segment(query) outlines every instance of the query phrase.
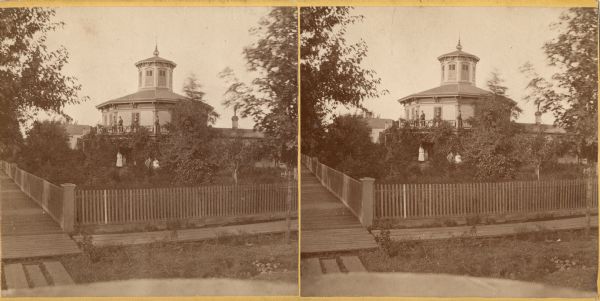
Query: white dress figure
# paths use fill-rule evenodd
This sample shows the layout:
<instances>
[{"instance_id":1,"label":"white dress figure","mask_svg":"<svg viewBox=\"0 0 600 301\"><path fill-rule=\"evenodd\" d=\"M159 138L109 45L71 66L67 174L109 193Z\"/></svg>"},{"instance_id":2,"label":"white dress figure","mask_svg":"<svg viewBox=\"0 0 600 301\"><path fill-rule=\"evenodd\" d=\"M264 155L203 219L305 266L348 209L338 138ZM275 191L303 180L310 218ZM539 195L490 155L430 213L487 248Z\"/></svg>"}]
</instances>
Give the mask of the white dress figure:
<instances>
[{"instance_id":1,"label":"white dress figure","mask_svg":"<svg viewBox=\"0 0 600 301\"><path fill-rule=\"evenodd\" d=\"M159 162L156 158L153 162L153 167L154 169L158 169L160 166L159 167Z\"/></svg>"},{"instance_id":2,"label":"white dress figure","mask_svg":"<svg viewBox=\"0 0 600 301\"><path fill-rule=\"evenodd\" d=\"M457 153L454 159L455 163L459 164L460 163L462 162L462 158L461 158L460 154Z\"/></svg>"},{"instance_id":3,"label":"white dress figure","mask_svg":"<svg viewBox=\"0 0 600 301\"><path fill-rule=\"evenodd\" d=\"M123 167L123 157L121 153L119 152L117 153L117 157L116 166L119 167Z\"/></svg>"},{"instance_id":4,"label":"white dress figure","mask_svg":"<svg viewBox=\"0 0 600 301\"><path fill-rule=\"evenodd\" d=\"M419 148L419 150L418 161L420 162L424 162L426 160L425 155L425 151L421 145Z\"/></svg>"}]
</instances>

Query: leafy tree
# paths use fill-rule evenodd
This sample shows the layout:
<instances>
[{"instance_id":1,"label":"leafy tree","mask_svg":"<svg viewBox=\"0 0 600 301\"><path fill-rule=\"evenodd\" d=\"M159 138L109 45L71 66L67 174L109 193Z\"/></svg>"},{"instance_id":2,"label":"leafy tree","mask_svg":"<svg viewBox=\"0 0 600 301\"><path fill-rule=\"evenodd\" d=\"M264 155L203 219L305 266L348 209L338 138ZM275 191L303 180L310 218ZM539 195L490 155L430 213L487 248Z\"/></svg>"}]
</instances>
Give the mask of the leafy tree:
<instances>
[{"instance_id":1,"label":"leafy tree","mask_svg":"<svg viewBox=\"0 0 600 301\"><path fill-rule=\"evenodd\" d=\"M60 74L67 61L69 53L63 48L53 51L48 50L46 43L47 33L58 29L64 24L52 21L55 12L51 9L41 8L4 8L0 12L0 150L4 156L10 154L21 141L20 125L33 119L40 110L60 115L68 119L63 110L65 105L78 103L83 100L77 97L77 93L80 89L74 78Z\"/></svg>"},{"instance_id":2,"label":"leafy tree","mask_svg":"<svg viewBox=\"0 0 600 301\"><path fill-rule=\"evenodd\" d=\"M258 141L251 141L242 139L238 137L230 139L215 139L212 143L212 148L215 154L215 160L217 160L219 166L231 173L232 181L237 185L239 181L238 180L239 172L241 168L252 166L260 157L260 152L261 148Z\"/></svg>"},{"instance_id":3,"label":"leafy tree","mask_svg":"<svg viewBox=\"0 0 600 301\"><path fill-rule=\"evenodd\" d=\"M329 147L324 147L321 151L319 156L324 164L356 178L367 177L379 178L383 172L382 159L384 153L384 149L371 141L371 130L363 117L356 115L343 115L336 118L326 129L325 138L329 142Z\"/></svg>"},{"instance_id":4,"label":"leafy tree","mask_svg":"<svg viewBox=\"0 0 600 301\"><path fill-rule=\"evenodd\" d=\"M547 163L556 161L560 153L561 144L559 140L553 139L543 134L540 129L534 136L528 135L524 135L520 137L522 140L521 149L522 151L523 161L533 165L537 180L540 181L540 172L543 165Z\"/></svg>"},{"instance_id":5,"label":"leafy tree","mask_svg":"<svg viewBox=\"0 0 600 301\"><path fill-rule=\"evenodd\" d=\"M260 21L259 26L250 31L259 38L254 44L244 49L244 55L247 61L249 71L253 72L258 76L249 84L242 83L238 80L231 69L227 68L220 75L228 82L229 88L225 94L224 104L239 110L241 117L251 117L256 123L255 127L264 132L267 136L279 142L280 146L280 160L291 166L295 166L297 161L297 130L298 126L297 101L297 60L297 13L296 8L286 7L277 7L272 9L270 13Z\"/></svg>"},{"instance_id":6,"label":"leafy tree","mask_svg":"<svg viewBox=\"0 0 600 301\"><path fill-rule=\"evenodd\" d=\"M177 183L192 184L204 183L210 180L216 167L215 163L211 162L208 158L213 154L209 144L214 134L208 126L212 107L200 102L192 100L181 100L171 108L171 122L165 126L169 132L169 134L160 146L161 153L156 155L161 158L163 172L169 172L173 174L173 181Z\"/></svg>"},{"instance_id":7,"label":"leafy tree","mask_svg":"<svg viewBox=\"0 0 600 301\"><path fill-rule=\"evenodd\" d=\"M536 73L532 65L527 62L522 68L522 72L526 73L531 79L527 87L531 93L525 99L541 105L542 112L552 112L556 118L555 124L564 128L580 137L579 148L579 154L593 161L597 161L597 140L598 54L598 10L594 8L570 8L561 15L559 21L551 26L559 32L558 37L544 44L543 48L547 57L549 64L559 69L551 78L545 78Z\"/></svg>"},{"instance_id":8,"label":"leafy tree","mask_svg":"<svg viewBox=\"0 0 600 301\"><path fill-rule=\"evenodd\" d=\"M521 152L517 138L523 129L511 119L517 117L520 111L516 103L506 96L506 89L501 86L502 81L497 73L493 73L488 84L489 91L495 92L486 99L477 103L476 114L470 121L472 125L472 129L466 136L462 143L464 164L475 170L475 177L480 180L497 180L514 178L522 163Z\"/></svg>"},{"instance_id":9,"label":"leafy tree","mask_svg":"<svg viewBox=\"0 0 600 301\"><path fill-rule=\"evenodd\" d=\"M183 90L185 94L190 100L206 104L208 105L203 107L207 110L208 118L208 123L213 124L219 116L214 110L211 106L209 106L204 98L205 94L202 90L202 86L199 82L195 74L193 73L188 77L186 78L184 83Z\"/></svg>"},{"instance_id":10,"label":"leafy tree","mask_svg":"<svg viewBox=\"0 0 600 301\"><path fill-rule=\"evenodd\" d=\"M361 64L367 53L367 47L364 41L352 44L346 42L345 34L348 26L362 20L362 16L351 16L351 8L345 7L323 6L325 7L305 7L301 8L301 86L301 115L302 143L303 152L310 154L317 153L320 144L325 143L322 147L327 148L330 143L322 141L327 116L331 115L338 106L353 107L365 110L362 104L363 100L376 97L385 92L377 91L380 81L373 70L363 68Z\"/></svg>"},{"instance_id":11,"label":"leafy tree","mask_svg":"<svg viewBox=\"0 0 600 301\"><path fill-rule=\"evenodd\" d=\"M69 182L79 184L81 180L80 174L83 157L76 151L72 150L69 146L69 138L65 128L61 122L57 121L47 121L34 121L32 127L26 132L27 136L24 141L21 160L20 162L25 170L50 181L57 184L65 183Z\"/></svg>"}]
</instances>

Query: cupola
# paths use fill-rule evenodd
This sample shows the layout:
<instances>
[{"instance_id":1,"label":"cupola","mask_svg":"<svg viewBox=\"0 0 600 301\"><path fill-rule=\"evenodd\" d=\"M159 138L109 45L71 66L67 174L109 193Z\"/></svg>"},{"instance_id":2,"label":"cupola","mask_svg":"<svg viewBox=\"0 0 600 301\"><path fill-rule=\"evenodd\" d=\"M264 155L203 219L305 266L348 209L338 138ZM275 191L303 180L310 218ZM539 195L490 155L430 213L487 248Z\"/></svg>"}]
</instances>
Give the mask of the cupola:
<instances>
[{"instance_id":1,"label":"cupola","mask_svg":"<svg viewBox=\"0 0 600 301\"><path fill-rule=\"evenodd\" d=\"M476 77L476 65L479 60L477 56L462 51L462 46L459 38L456 48L456 51L444 54L438 57L441 65L441 85L462 83L467 84L475 85Z\"/></svg>"},{"instance_id":2,"label":"cupola","mask_svg":"<svg viewBox=\"0 0 600 301\"><path fill-rule=\"evenodd\" d=\"M172 91L172 82L173 70L176 66L176 64L169 60L159 57L159 51L156 45L152 57L139 61L135 65L138 69L138 90L153 89L167 89Z\"/></svg>"}]
</instances>

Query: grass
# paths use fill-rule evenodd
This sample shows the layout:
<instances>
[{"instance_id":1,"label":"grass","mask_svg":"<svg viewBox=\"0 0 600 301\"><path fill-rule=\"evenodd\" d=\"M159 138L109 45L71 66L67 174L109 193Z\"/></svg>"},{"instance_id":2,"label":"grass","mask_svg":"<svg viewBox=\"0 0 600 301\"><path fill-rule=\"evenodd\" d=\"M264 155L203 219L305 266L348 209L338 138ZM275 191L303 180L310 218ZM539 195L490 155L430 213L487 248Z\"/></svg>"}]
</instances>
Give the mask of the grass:
<instances>
[{"instance_id":1,"label":"grass","mask_svg":"<svg viewBox=\"0 0 600 301\"><path fill-rule=\"evenodd\" d=\"M183 243L157 243L145 245L110 247L98 247L84 246L85 253L79 256L63 257L61 261L76 283L84 283L115 280L161 278L223 278L277 280L296 283L297 273L297 237L294 236L290 244L285 243L282 234L248 236L244 235L232 237L220 237L210 241Z\"/></svg>"},{"instance_id":2,"label":"grass","mask_svg":"<svg viewBox=\"0 0 600 301\"><path fill-rule=\"evenodd\" d=\"M378 250L361 252L360 257L369 271L388 272L438 273L519 280L590 291L597 291L596 286L598 259L598 233L596 229L586 238L583 231L571 231L520 233L509 237L491 238L456 238L444 240L407 242L392 241L379 237L380 246Z\"/></svg>"}]
</instances>

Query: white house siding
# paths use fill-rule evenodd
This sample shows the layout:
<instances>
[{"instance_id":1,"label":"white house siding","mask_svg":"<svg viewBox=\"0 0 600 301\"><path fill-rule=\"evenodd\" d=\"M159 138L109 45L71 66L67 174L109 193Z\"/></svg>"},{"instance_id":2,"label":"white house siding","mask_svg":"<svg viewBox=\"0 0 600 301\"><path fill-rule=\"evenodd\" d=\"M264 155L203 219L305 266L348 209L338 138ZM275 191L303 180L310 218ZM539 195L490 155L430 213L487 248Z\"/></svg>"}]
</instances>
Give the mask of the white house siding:
<instances>
[{"instance_id":1,"label":"white house siding","mask_svg":"<svg viewBox=\"0 0 600 301\"><path fill-rule=\"evenodd\" d=\"M442 104L442 119L445 120L455 120L456 118L456 104Z\"/></svg>"},{"instance_id":2,"label":"white house siding","mask_svg":"<svg viewBox=\"0 0 600 301\"><path fill-rule=\"evenodd\" d=\"M474 106L471 104L461 104L460 107L461 112L461 116L462 120L465 120L474 116Z\"/></svg>"},{"instance_id":3,"label":"white house siding","mask_svg":"<svg viewBox=\"0 0 600 301\"><path fill-rule=\"evenodd\" d=\"M169 111L158 111L159 121L161 125L163 125L171 121L171 115Z\"/></svg>"},{"instance_id":4,"label":"white house siding","mask_svg":"<svg viewBox=\"0 0 600 301\"><path fill-rule=\"evenodd\" d=\"M151 126L154 124L154 120L153 111L149 110L140 110L140 125L143 126Z\"/></svg>"}]
</instances>

